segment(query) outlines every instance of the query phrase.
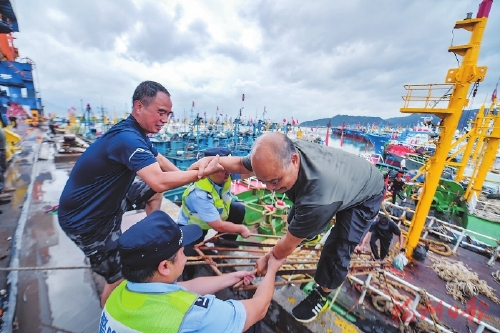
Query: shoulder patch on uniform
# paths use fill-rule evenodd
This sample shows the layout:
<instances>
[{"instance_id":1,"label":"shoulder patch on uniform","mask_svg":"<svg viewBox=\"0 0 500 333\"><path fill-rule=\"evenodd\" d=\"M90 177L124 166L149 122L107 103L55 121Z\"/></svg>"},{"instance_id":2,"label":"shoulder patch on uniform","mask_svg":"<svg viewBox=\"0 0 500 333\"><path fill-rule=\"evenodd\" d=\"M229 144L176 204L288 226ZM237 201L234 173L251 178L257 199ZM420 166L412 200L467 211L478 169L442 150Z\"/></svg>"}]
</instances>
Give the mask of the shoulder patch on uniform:
<instances>
[{"instance_id":1,"label":"shoulder patch on uniform","mask_svg":"<svg viewBox=\"0 0 500 333\"><path fill-rule=\"evenodd\" d=\"M204 297L197 297L199 298L195 301L194 305L200 306L201 307L208 308L209 302L210 300L208 298Z\"/></svg>"}]
</instances>

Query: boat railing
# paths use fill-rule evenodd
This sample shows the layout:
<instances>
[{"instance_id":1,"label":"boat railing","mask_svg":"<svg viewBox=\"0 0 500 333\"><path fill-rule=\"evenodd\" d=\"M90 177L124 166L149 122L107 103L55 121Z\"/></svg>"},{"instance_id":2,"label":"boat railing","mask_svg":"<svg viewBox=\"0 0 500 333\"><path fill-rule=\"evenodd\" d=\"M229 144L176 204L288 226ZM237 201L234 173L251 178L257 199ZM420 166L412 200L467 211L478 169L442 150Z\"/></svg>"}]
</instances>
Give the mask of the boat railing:
<instances>
[{"instance_id":1,"label":"boat railing","mask_svg":"<svg viewBox=\"0 0 500 333\"><path fill-rule=\"evenodd\" d=\"M253 176L243 179L240 180L240 183L245 184L246 184L248 190L249 189L260 189L265 188L265 184L260 181L257 177Z\"/></svg>"},{"instance_id":2,"label":"boat railing","mask_svg":"<svg viewBox=\"0 0 500 333\"><path fill-rule=\"evenodd\" d=\"M422 236L425 240L430 233L442 237L454 244L452 251L455 255L460 244L467 245L469 247L474 248L491 256L486 265L491 266L496 259L498 253L500 253L500 244L498 243L498 239L480 233L475 231L469 230L451 223L444 221L432 216L428 216L429 221ZM473 235L490 240L499 244L496 249L492 249L493 247L489 246L486 248L471 243L466 241L466 235ZM434 228L438 223L450 229L457 232L458 236L452 236L445 234ZM386 206L397 208L404 212L409 211L413 213L416 212L412 209L388 202L384 202ZM391 215L392 220L399 220L398 225L400 227L402 222L400 216ZM382 211L379 211L380 216L386 213Z\"/></svg>"},{"instance_id":3,"label":"boat railing","mask_svg":"<svg viewBox=\"0 0 500 333\"><path fill-rule=\"evenodd\" d=\"M481 320L481 314L478 315L479 318L464 311L453 305L447 303L437 297L414 285L386 271L379 271L378 274L383 274L385 279L389 278L411 289L416 292L412 302L405 301L404 303L385 293L375 286L370 284L372 277L374 273L370 273L364 281L356 276L348 275L348 279L353 281L362 285L362 293L358 302L358 304L363 304L367 291L369 290L398 305L401 307L400 314L404 312L411 312L411 317L422 320L432 325L436 325L441 332L451 333L455 332L435 322L426 316L425 313L419 313L417 309L423 294L430 300L437 302L438 306L442 306L447 308L449 314L460 315L469 321L473 321L478 324L478 326L475 332L479 333L483 332L485 328L493 332L500 333L500 330ZM411 320L404 321L405 326L408 326ZM432 305L427 303L426 306L430 308L435 309ZM398 313L394 313L396 316Z\"/></svg>"},{"instance_id":4,"label":"boat railing","mask_svg":"<svg viewBox=\"0 0 500 333\"><path fill-rule=\"evenodd\" d=\"M403 109L436 109L442 103L446 103L446 105L443 109L447 109L447 104L450 100L452 91L454 87L454 84L416 84L414 85L405 85L404 87L407 91L406 96L403 96L404 104Z\"/></svg>"}]
</instances>

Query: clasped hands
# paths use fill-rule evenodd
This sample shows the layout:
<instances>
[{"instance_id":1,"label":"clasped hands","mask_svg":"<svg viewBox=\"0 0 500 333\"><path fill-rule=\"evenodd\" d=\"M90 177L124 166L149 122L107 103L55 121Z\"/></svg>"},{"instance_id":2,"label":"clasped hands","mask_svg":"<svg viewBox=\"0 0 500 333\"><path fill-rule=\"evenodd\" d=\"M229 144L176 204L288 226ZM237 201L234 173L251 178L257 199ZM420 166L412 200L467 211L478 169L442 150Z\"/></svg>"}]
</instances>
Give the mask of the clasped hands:
<instances>
[{"instance_id":1,"label":"clasped hands","mask_svg":"<svg viewBox=\"0 0 500 333\"><path fill-rule=\"evenodd\" d=\"M269 270L275 273L278 271L285 261L287 257L281 258L283 259L278 259L274 256L273 249L271 249L271 251L257 260L255 267L256 276L261 276L266 275Z\"/></svg>"},{"instance_id":2,"label":"clasped hands","mask_svg":"<svg viewBox=\"0 0 500 333\"><path fill-rule=\"evenodd\" d=\"M198 180L206 177L217 172L225 170L224 168L219 162L219 155L213 156L205 157L192 164L187 170L198 170Z\"/></svg>"}]
</instances>

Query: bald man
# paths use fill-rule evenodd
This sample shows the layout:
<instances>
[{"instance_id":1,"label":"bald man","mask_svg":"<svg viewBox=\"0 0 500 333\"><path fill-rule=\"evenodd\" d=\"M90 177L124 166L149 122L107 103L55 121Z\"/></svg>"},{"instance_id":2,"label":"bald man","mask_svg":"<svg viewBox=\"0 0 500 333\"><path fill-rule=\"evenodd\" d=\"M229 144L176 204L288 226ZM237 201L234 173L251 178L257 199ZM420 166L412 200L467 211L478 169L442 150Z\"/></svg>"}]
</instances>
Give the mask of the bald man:
<instances>
[{"instance_id":1,"label":"bald man","mask_svg":"<svg viewBox=\"0 0 500 333\"><path fill-rule=\"evenodd\" d=\"M327 297L330 292L340 286L346 277L352 253L367 231L379 211L383 196L384 186L383 176L376 167L364 159L339 149L324 146L302 140L293 141L281 133L267 133L257 139L250 154L245 157L220 157L220 164L224 166L225 170L232 173L247 173L251 171L271 190L286 194L292 201L293 205L288 216L288 230L271 251L277 259L287 257L305 239L326 231L332 218L336 215L336 223L326 241L318 265L315 280L318 286L315 290L293 309L292 314L298 321L307 323L313 320L323 311L329 307ZM270 253L259 259L256 264L257 274L265 274ZM202 173L210 158L196 162L192 167Z\"/></svg>"}]
</instances>

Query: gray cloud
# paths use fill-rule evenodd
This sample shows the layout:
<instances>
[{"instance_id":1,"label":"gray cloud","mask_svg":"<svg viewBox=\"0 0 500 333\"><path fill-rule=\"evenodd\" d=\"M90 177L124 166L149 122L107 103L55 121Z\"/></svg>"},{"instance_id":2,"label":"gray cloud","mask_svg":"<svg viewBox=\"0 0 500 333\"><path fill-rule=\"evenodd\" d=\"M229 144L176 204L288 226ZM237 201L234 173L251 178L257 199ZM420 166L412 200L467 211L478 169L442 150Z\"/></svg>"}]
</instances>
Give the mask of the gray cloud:
<instances>
[{"instance_id":1,"label":"gray cloud","mask_svg":"<svg viewBox=\"0 0 500 333\"><path fill-rule=\"evenodd\" d=\"M227 57L238 63L243 63L252 62L256 63L258 60L257 56L254 52L247 48L244 45L231 41L226 43L222 43L215 45L212 51L216 53Z\"/></svg>"},{"instance_id":2,"label":"gray cloud","mask_svg":"<svg viewBox=\"0 0 500 333\"><path fill-rule=\"evenodd\" d=\"M196 110L214 114L217 106L226 114L234 116L243 105L245 116L261 116L263 107L267 107L269 117L280 119L293 116L303 121L340 114L398 116L405 90L402 85L410 83L443 83L448 69L458 66L454 56L447 51L449 45L468 42L469 32L452 30L455 21L463 19L468 11L476 13L480 0L458 1L452 0L390 1L320 1L308 2L293 0L238 2L227 6L214 2L212 7L193 11L193 6L203 7L206 3L145 1L84 1L45 0L41 1L17 1L15 8L20 27L16 42L21 54L35 60L42 97L52 109L64 113L67 107L80 105L80 100L120 110L130 106L130 96L137 83L147 79L159 80L172 92L175 112L190 111L191 101L196 100ZM500 6L494 2L483 40L478 65L490 67L486 79L480 86L475 104L482 102L492 92L500 74L500 39L496 36L500 28ZM246 45L241 27L252 27L245 37L257 35L254 45ZM245 103L241 101L241 93L246 93Z\"/></svg>"},{"instance_id":3,"label":"gray cloud","mask_svg":"<svg viewBox=\"0 0 500 333\"><path fill-rule=\"evenodd\" d=\"M102 1L97 4L92 1L73 1L55 0L53 1L37 1L26 4L18 2L18 7L27 6L17 13L21 28L20 34L29 29L35 29L53 37L64 44L89 50L95 49L102 50L113 49L116 39L127 31L135 16L135 8L131 0L113 1ZM30 27L35 21L37 27Z\"/></svg>"},{"instance_id":4,"label":"gray cloud","mask_svg":"<svg viewBox=\"0 0 500 333\"><path fill-rule=\"evenodd\" d=\"M182 56L199 57L199 53L205 45L210 43L211 38L207 30L207 25L204 21L197 19L189 24L187 31L180 31L177 27L180 20L182 20L182 10L180 6L175 6L175 16L170 16L167 12L160 10L154 3L144 3L139 15L143 18L130 33L127 54L139 61L162 63Z\"/></svg>"}]
</instances>

